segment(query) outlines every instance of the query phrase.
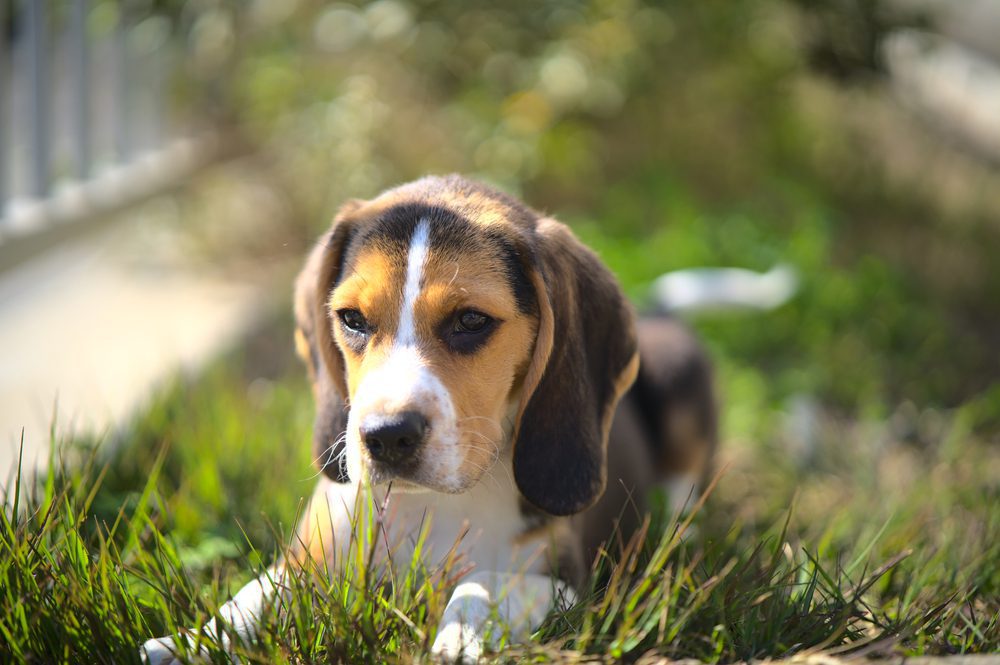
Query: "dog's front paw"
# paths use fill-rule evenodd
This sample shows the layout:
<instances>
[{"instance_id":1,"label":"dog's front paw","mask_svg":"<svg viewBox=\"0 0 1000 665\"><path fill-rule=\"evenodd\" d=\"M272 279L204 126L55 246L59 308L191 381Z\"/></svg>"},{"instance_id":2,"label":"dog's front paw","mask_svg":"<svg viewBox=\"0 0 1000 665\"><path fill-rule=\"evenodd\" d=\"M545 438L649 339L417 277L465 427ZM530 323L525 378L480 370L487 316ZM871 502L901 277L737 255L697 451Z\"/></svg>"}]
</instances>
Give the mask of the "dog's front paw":
<instances>
[{"instance_id":1,"label":"dog's front paw","mask_svg":"<svg viewBox=\"0 0 1000 665\"><path fill-rule=\"evenodd\" d=\"M212 654L208 646L195 638L192 633L176 637L162 637L149 639L139 648L139 654L143 663L147 665L179 665L183 663L209 663L212 659ZM233 663L240 663L239 658L235 654L231 654L230 658ZM222 643L228 652L229 639L224 637Z\"/></svg>"},{"instance_id":2,"label":"dog's front paw","mask_svg":"<svg viewBox=\"0 0 1000 665\"><path fill-rule=\"evenodd\" d=\"M161 637L147 640L140 648L140 656L143 663L147 665L174 665L182 662L176 657L179 650L172 637Z\"/></svg>"},{"instance_id":3,"label":"dog's front paw","mask_svg":"<svg viewBox=\"0 0 1000 665\"><path fill-rule=\"evenodd\" d=\"M487 646L496 646L496 609L491 601L490 591L484 585L485 575L481 573L473 573L468 580L457 587L445 608L431 652L436 661L448 663L477 663Z\"/></svg>"},{"instance_id":4,"label":"dog's front paw","mask_svg":"<svg viewBox=\"0 0 1000 665\"><path fill-rule=\"evenodd\" d=\"M484 638L480 631L474 626L461 621L451 621L441 625L431 650L432 655L436 661L444 663L453 663L472 664L477 663L483 652Z\"/></svg>"}]
</instances>

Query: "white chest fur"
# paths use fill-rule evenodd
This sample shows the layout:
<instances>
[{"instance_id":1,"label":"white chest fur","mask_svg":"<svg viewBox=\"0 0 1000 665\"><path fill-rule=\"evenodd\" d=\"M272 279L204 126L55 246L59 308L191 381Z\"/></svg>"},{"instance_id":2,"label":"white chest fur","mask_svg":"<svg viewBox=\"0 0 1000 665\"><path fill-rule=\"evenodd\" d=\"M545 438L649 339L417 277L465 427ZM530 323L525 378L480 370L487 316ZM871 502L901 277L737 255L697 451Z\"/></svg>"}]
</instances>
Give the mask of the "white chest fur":
<instances>
[{"instance_id":1,"label":"white chest fur","mask_svg":"<svg viewBox=\"0 0 1000 665\"><path fill-rule=\"evenodd\" d=\"M323 542L323 550L327 557L342 558L358 523L377 526L376 536L382 541L376 549L381 555L390 550L393 566L408 566L422 529L426 531L420 556L429 567L443 560L453 549L462 556L464 562L479 570L543 573L549 570L548 543L543 533L532 539L522 538L527 526L520 509L517 491L510 477L494 468L494 473L466 492L455 494L427 491L407 491L376 489L364 492L358 483L339 484L324 479L313 500L325 499L326 506L312 512L316 524L327 524L333 528L333 542ZM309 539L320 534L303 534Z\"/></svg>"}]
</instances>

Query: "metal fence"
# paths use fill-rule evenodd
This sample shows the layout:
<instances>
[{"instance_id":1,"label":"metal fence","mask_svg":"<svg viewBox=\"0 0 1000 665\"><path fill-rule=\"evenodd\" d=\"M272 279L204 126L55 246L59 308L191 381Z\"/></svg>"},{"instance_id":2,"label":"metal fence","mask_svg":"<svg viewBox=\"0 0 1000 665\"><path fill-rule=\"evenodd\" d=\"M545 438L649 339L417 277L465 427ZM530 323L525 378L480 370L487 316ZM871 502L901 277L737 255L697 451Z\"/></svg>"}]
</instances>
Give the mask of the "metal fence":
<instances>
[{"instance_id":1,"label":"metal fence","mask_svg":"<svg viewBox=\"0 0 1000 665\"><path fill-rule=\"evenodd\" d=\"M0 0L0 246L17 237L33 234L71 218L80 218L162 184L192 160L191 146L170 113L169 80L184 54L183 38L173 20L148 9L139 10L127 0Z\"/></svg>"}]
</instances>

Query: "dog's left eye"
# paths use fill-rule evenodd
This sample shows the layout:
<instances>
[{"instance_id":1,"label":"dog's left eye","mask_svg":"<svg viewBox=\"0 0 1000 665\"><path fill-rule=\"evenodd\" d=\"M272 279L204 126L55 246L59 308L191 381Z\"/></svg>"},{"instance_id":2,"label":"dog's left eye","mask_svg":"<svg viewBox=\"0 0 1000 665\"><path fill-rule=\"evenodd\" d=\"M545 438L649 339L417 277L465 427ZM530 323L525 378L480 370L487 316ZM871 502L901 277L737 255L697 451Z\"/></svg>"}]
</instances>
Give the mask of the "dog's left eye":
<instances>
[{"instance_id":1,"label":"dog's left eye","mask_svg":"<svg viewBox=\"0 0 1000 665\"><path fill-rule=\"evenodd\" d=\"M364 334L370 332L370 325L364 316L359 310L353 309L343 309L338 311L338 315L345 326L350 330L357 333Z\"/></svg>"},{"instance_id":2,"label":"dog's left eye","mask_svg":"<svg viewBox=\"0 0 1000 665\"><path fill-rule=\"evenodd\" d=\"M459 311L442 321L439 334L442 340L452 350L461 354L471 354L484 346L502 321L493 318L477 310L468 309Z\"/></svg>"},{"instance_id":3,"label":"dog's left eye","mask_svg":"<svg viewBox=\"0 0 1000 665\"><path fill-rule=\"evenodd\" d=\"M480 332L486 328L492 320L489 316L474 310L466 310L458 315L456 319L454 331L458 333L475 333Z\"/></svg>"}]
</instances>

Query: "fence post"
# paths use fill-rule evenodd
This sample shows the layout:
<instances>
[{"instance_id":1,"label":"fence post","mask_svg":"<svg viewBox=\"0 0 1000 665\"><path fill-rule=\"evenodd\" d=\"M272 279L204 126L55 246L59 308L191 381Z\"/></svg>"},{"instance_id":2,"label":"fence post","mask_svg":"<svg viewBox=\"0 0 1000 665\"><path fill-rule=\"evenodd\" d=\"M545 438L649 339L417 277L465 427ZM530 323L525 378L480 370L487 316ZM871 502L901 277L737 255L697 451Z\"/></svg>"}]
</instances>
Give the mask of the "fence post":
<instances>
[{"instance_id":1,"label":"fence post","mask_svg":"<svg viewBox=\"0 0 1000 665\"><path fill-rule=\"evenodd\" d=\"M7 13L8 3L0 0L0 219L3 219L9 190L8 180L9 176L8 162L11 149L9 141L9 123L12 116L11 71L9 60L8 27L8 21L13 19Z\"/></svg>"},{"instance_id":2,"label":"fence post","mask_svg":"<svg viewBox=\"0 0 1000 665\"><path fill-rule=\"evenodd\" d=\"M90 81L90 53L87 29L88 0L74 0L70 24L70 65L68 69L72 74L75 101L74 106L75 162L77 178L82 181L89 176L91 161L91 110Z\"/></svg>"},{"instance_id":3,"label":"fence post","mask_svg":"<svg viewBox=\"0 0 1000 665\"><path fill-rule=\"evenodd\" d=\"M38 198L44 198L49 191L50 127L50 111L48 107L49 75L46 53L47 41L46 10L47 0L25 0L23 9L26 21L26 37L28 73L29 116L32 125L31 142L33 158L30 194Z\"/></svg>"},{"instance_id":4,"label":"fence post","mask_svg":"<svg viewBox=\"0 0 1000 665\"><path fill-rule=\"evenodd\" d=\"M118 4L118 16L114 35L115 101L116 110L115 135L116 148L120 162L124 164L128 162L131 150L129 100L128 36L126 26L128 15L128 0L121 0Z\"/></svg>"}]
</instances>

